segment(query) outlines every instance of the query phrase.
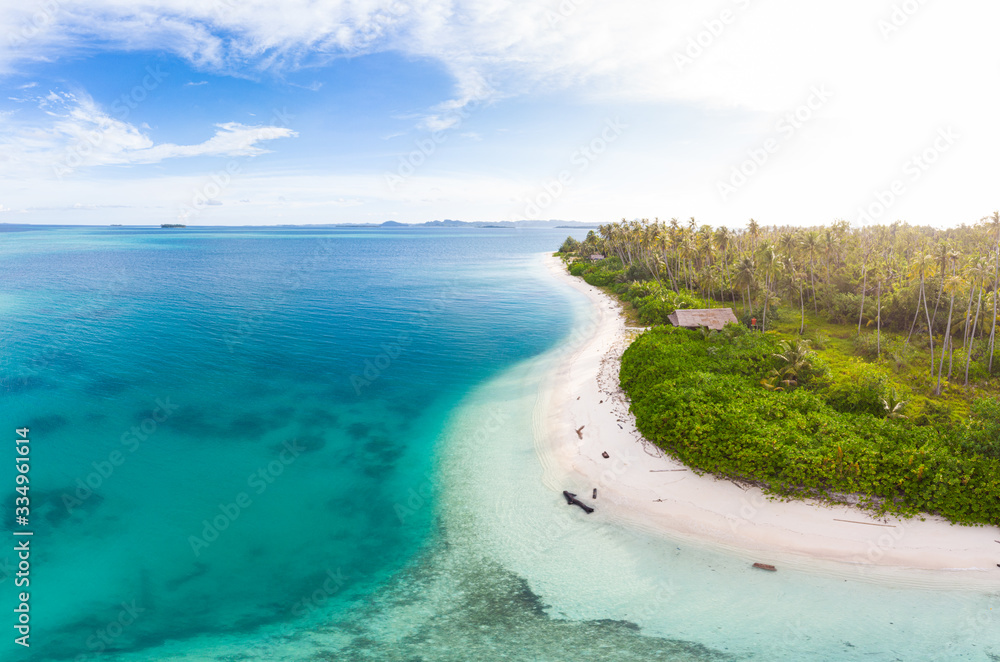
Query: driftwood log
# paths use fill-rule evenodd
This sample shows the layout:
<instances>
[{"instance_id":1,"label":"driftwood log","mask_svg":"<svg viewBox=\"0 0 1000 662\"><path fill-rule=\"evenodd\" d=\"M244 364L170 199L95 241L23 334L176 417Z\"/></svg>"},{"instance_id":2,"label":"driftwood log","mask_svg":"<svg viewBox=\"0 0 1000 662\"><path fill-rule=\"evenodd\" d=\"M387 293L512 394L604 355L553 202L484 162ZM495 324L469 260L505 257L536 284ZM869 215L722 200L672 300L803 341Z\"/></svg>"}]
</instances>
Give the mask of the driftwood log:
<instances>
[{"instance_id":1,"label":"driftwood log","mask_svg":"<svg viewBox=\"0 0 1000 662\"><path fill-rule=\"evenodd\" d=\"M592 513L595 510L593 508L588 506L576 498L576 495L564 490L563 494L567 501L568 505L577 505L582 509L588 514Z\"/></svg>"}]
</instances>

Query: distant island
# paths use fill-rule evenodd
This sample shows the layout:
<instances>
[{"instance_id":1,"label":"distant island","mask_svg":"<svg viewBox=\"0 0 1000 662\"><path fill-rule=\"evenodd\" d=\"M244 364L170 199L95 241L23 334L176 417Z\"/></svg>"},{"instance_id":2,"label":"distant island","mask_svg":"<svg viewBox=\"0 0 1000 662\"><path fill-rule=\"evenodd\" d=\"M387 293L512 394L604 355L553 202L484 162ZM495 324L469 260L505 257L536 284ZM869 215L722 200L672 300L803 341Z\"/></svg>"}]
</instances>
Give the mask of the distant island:
<instances>
[{"instance_id":1,"label":"distant island","mask_svg":"<svg viewBox=\"0 0 1000 662\"><path fill-rule=\"evenodd\" d=\"M381 223L312 224L303 225L291 224L284 225L280 227L328 227L351 228L406 228L429 227L464 228L546 228L581 229L595 229L599 226L589 223L554 219L544 220L492 221L475 222L447 219L415 223L404 223L393 220L389 220Z\"/></svg>"},{"instance_id":2,"label":"distant island","mask_svg":"<svg viewBox=\"0 0 1000 662\"><path fill-rule=\"evenodd\" d=\"M183 228L188 227L184 224L161 224L160 228Z\"/></svg>"}]
</instances>

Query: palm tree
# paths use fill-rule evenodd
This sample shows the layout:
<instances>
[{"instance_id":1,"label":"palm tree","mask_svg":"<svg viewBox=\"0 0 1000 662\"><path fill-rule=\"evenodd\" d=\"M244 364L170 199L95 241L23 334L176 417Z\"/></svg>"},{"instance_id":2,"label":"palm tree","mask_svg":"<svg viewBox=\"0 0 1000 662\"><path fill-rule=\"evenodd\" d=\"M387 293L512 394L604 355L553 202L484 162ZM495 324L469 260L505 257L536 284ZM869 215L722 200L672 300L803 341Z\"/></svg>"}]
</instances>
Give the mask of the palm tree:
<instances>
[{"instance_id":1,"label":"palm tree","mask_svg":"<svg viewBox=\"0 0 1000 662\"><path fill-rule=\"evenodd\" d=\"M804 334L804 299L803 276L797 271L795 262L791 256L786 254L782 256L782 268L785 276L784 283L788 289L789 293L794 294L796 289L800 300L800 335Z\"/></svg>"},{"instance_id":2,"label":"palm tree","mask_svg":"<svg viewBox=\"0 0 1000 662\"><path fill-rule=\"evenodd\" d=\"M925 315L929 337L930 357L930 365L933 366L934 362L934 338L930 314L926 295L925 280L926 267L930 264L932 256L928 253L920 251L914 258L913 263L913 270L919 273L920 283L920 288L918 294L917 309L914 321L915 323L920 311L920 299L923 298L923 308ZM914 329L911 325L910 335ZM909 335L905 344L909 343Z\"/></svg>"},{"instance_id":3,"label":"palm tree","mask_svg":"<svg viewBox=\"0 0 1000 662\"><path fill-rule=\"evenodd\" d=\"M885 273L879 272L877 274L878 281L877 290L876 316L877 332L877 357L881 357L881 315L882 309L881 300L883 281L886 281L891 291L892 281L892 258L893 250L890 246L885 255Z\"/></svg>"},{"instance_id":4,"label":"palm tree","mask_svg":"<svg viewBox=\"0 0 1000 662\"><path fill-rule=\"evenodd\" d=\"M762 317L761 329L765 331L768 310L777 306L781 303L781 300L776 293L766 288L763 292L764 304L763 319Z\"/></svg>"},{"instance_id":5,"label":"palm tree","mask_svg":"<svg viewBox=\"0 0 1000 662\"><path fill-rule=\"evenodd\" d=\"M728 253L732 240L732 234L727 227L721 226L715 233L713 238L716 248L719 250L723 268L724 282L725 286L730 289L734 306L736 301L735 296L735 290L730 280L728 268Z\"/></svg>"},{"instance_id":6,"label":"palm tree","mask_svg":"<svg viewBox=\"0 0 1000 662\"><path fill-rule=\"evenodd\" d=\"M771 301L778 301L772 290L774 280L781 266L780 255L776 250L774 246L770 244L763 244L760 251L763 274L765 279L764 302L764 308L762 322L762 329L766 329L766 324L767 314Z\"/></svg>"},{"instance_id":7,"label":"palm tree","mask_svg":"<svg viewBox=\"0 0 1000 662\"><path fill-rule=\"evenodd\" d=\"M659 235L659 228L657 223L649 223L647 219L643 219L645 225L638 237L640 250L643 262L652 275L657 284L660 284L658 256L656 250L658 245Z\"/></svg>"},{"instance_id":8,"label":"palm tree","mask_svg":"<svg viewBox=\"0 0 1000 662\"><path fill-rule=\"evenodd\" d=\"M961 279L955 274L953 268L953 274L943 282L943 289L947 289L950 294L950 304L948 320L945 333L945 344L950 343L951 326L955 295L962 285ZM945 348L942 346L942 353L938 372L937 383L934 392L935 395L941 395L941 381L945 356Z\"/></svg>"},{"instance_id":9,"label":"palm tree","mask_svg":"<svg viewBox=\"0 0 1000 662\"><path fill-rule=\"evenodd\" d=\"M826 275L826 291L828 297L831 289L830 267L830 263L837 249L837 239L832 229L826 229L823 234L823 251Z\"/></svg>"},{"instance_id":10,"label":"palm tree","mask_svg":"<svg viewBox=\"0 0 1000 662\"><path fill-rule=\"evenodd\" d=\"M757 240L760 233L760 227L756 221L752 218L748 221L747 231L750 241L749 251L755 252Z\"/></svg>"},{"instance_id":11,"label":"palm tree","mask_svg":"<svg viewBox=\"0 0 1000 662\"><path fill-rule=\"evenodd\" d=\"M777 371L786 387L793 388L798 385L802 373L811 368L811 358L813 354L809 346L809 340L797 339L794 343L787 341L782 341L779 345L781 353L772 355L783 362L781 369Z\"/></svg>"},{"instance_id":12,"label":"palm tree","mask_svg":"<svg viewBox=\"0 0 1000 662\"><path fill-rule=\"evenodd\" d=\"M975 315L972 321L971 328L971 333L967 335L966 348L966 364L964 378L964 385L968 387L969 373L972 353L981 305L983 292L988 274L988 266L985 259L979 257L976 261L970 273L970 276L973 282L973 289L978 283L978 297Z\"/></svg>"},{"instance_id":13,"label":"palm tree","mask_svg":"<svg viewBox=\"0 0 1000 662\"><path fill-rule=\"evenodd\" d=\"M997 319L998 315L997 304L998 289L1000 289L1000 211L995 211L993 214L985 219L988 223L988 227L994 235L996 239L994 276L992 316L992 321L989 345L989 373L992 374Z\"/></svg>"},{"instance_id":14,"label":"palm tree","mask_svg":"<svg viewBox=\"0 0 1000 662\"><path fill-rule=\"evenodd\" d=\"M802 238L801 245L806 256L809 260L810 266L810 276L814 307L814 312L818 313L818 306L815 283L815 259L820 250L820 234L815 230L809 230Z\"/></svg>"},{"instance_id":15,"label":"palm tree","mask_svg":"<svg viewBox=\"0 0 1000 662\"><path fill-rule=\"evenodd\" d=\"M861 302L857 334L860 335L867 289L867 279L868 275L867 268L867 263L873 249L869 248L865 249L866 238L862 236L862 250L864 254L862 269L863 281L861 292L862 297Z\"/></svg>"},{"instance_id":16,"label":"palm tree","mask_svg":"<svg viewBox=\"0 0 1000 662\"><path fill-rule=\"evenodd\" d=\"M947 272L952 262L958 258L958 253L952 249L948 242L946 241L938 244L935 260L940 267L940 276L941 280L938 294L936 298L935 309L931 321L932 326L936 321L936 317L944 287Z\"/></svg>"},{"instance_id":17,"label":"palm tree","mask_svg":"<svg viewBox=\"0 0 1000 662\"><path fill-rule=\"evenodd\" d=\"M744 299L744 312L747 313L747 305L750 304L750 310L752 310L752 286L756 280L756 266L752 257L746 255L737 266L735 279L737 285L741 290L741 297L744 287L746 291L746 296Z\"/></svg>"}]
</instances>

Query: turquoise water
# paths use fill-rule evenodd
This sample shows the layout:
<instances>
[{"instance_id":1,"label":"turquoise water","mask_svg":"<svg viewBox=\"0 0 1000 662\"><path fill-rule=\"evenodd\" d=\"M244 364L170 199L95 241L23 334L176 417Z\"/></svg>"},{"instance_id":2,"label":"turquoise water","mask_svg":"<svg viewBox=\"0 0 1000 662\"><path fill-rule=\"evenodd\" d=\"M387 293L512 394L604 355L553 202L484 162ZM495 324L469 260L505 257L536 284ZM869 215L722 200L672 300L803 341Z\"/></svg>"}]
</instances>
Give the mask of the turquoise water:
<instances>
[{"instance_id":1,"label":"turquoise water","mask_svg":"<svg viewBox=\"0 0 1000 662\"><path fill-rule=\"evenodd\" d=\"M0 641L3 660L441 660L1000 660L1000 595L994 589L950 586L947 579L860 573L856 568L798 564L773 575L752 572L742 555L619 528L596 515L586 520L559 500L536 446L540 385L562 354L570 328L584 326L591 311L581 296L550 279L538 256L564 239L566 230L148 230L95 228L0 233L2 423L32 428L33 644L30 653ZM13 556L5 544L0 595L13 608ZM13 486L11 466L4 462L0 480ZM6 524L13 525L9 499L3 503Z\"/></svg>"},{"instance_id":2,"label":"turquoise water","mask_svg":"<svg viewBox=\"0 0 1000 662\"><path fill-rule=\"evenodd\" d=\"M454 231L143 230L95 228L3 233L2 240L3 426L31 428L36 576L32 580L37 654L57 658L99 649L128 651L220 631L248 632L312 612L300 604L331 571L337 591L322 603L325 612L345 607L386 580L428 542L434 507L397 511L395 504L415 484L428 483L414 500L433 504L436 488L431 466L446 417L466 391L519 360L540 353L569 327L568 304L541 280L523 275L523 265L561 233L497 231ZM135 600L135 623L105 632ZM7 494L15 481L6 462L1 480ZM13 595L10 578L4 578L4 596Z\"/></svg>"}]
</instances>

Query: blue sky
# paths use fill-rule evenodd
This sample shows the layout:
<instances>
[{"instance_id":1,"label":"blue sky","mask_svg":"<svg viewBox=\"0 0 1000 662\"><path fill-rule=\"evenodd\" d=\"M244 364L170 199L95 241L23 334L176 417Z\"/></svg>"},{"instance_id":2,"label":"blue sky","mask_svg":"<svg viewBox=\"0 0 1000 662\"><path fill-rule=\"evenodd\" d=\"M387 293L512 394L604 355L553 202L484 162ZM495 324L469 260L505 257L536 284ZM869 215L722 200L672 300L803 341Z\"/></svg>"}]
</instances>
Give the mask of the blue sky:
<instances>
[{"instance_id":1,"label":"blue sky","mask_svg":"<svg viewBox=\"0 0 1000 662\"><path fill-rule=\"evenodd\" d=\"M942 225L974 222L996 206L1000 50L993 46L998 8L984 0L951 6L931 2L851 0L831 5L780 0L724 0L718 3L562 0L532 3L489 1L289 0L282 2L215 0L49 0L0 10L0 223L122 223L259 224L551 218L597 222L636 217L694 217L711 224L743 225L751 216L767 224L892 221Z\"/></svg>"}]
</instances>

